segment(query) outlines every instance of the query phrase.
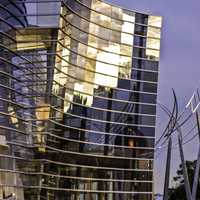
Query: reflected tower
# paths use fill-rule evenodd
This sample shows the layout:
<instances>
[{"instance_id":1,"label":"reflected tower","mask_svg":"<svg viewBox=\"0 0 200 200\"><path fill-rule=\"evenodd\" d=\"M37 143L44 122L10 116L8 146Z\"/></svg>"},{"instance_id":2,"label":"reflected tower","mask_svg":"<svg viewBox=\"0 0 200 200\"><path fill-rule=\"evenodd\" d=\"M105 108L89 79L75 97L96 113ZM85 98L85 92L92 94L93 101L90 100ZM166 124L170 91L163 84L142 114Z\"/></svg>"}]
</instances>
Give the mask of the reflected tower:
<instances>
[{"instance_id":1,"label":"reflected tower","mask_svg":"<svg viewBox=\"0 0 200 200\"><path fill-rule=\"evenodd\" d=\"M153 200L153 171L156 107L159 58L160 51L161 17L126 10L99 0L77 0L43 1L37 0L15 1L5 0L0 3L0 20L0 43L1 47L0 94L0 198L4 198L10 195L17 200L29 199L34 200L44 199L53 200Z\"/></svg>"}]
</instances>

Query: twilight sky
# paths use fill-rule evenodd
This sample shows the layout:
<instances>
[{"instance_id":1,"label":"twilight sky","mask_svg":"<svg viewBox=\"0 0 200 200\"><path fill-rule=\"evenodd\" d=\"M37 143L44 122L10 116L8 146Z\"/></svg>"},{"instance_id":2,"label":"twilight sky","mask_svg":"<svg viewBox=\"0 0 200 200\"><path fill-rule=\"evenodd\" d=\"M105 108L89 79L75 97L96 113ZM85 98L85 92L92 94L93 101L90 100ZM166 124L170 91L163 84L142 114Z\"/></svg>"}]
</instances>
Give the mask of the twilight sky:
<instances>
[{"instance_id":1,"label":"twilight sky","mask_svg":"<svg viewBox=\"0 0 200 200\"><path fill-rule=\"evenodd\" d=\"M200 76L200 39L199 35L200 31L200 1L198 0L106 0L109 2L122 6L122 7L155 15L161 15L163 18L163 24L161 46L160 71L159 82L158 100L166 105L170 105L171 88L174 88L177 94L179 100L180 108L183 108L191 96L194 90L198 87L200 87L199 74ZM166 148L165 151L158 152L155 167L155 192L162 192L163 188L162 189L165 165L165 156ZM185 149L187 159L195 159L196 156L197 144L192 142L184 146L184 151ZM158 137L163 127L166 118L159 108L158 111L157 128L156 135ZM172 166L173 170L171 176L174 176L179 162L179 154L177 149L173 150Z\"/></svg>"}]
</instances>

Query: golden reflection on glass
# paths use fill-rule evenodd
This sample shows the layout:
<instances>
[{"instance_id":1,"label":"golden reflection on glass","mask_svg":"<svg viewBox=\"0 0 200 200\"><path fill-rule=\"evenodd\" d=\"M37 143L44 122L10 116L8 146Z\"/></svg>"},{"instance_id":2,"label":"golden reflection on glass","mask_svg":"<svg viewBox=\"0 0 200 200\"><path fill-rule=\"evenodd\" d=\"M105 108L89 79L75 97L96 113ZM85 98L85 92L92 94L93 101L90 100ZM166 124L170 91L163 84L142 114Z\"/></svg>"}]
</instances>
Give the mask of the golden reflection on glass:
<instances>
[{"instance_id":1,"label":"golden reflection on glass","mask_svg":"<svg viewBox=\"0 0 200 200\"><path fill-rule=\"evenodd\" d=\"M13 107L9 106L8 108L8 112L10 115L10 119L13 125L15 125L17 128L19 126L19 122L17 117L16 114L16 113Z\"/></svg>"},{"instance_id":2,"label":"golden reflection on glass","mask_svg":"<svg viewBox=\"0 0 200 200\"><path fill-rule=\"evenodd\" d=\"M107 28L111 28L111 18L105 15L99 15L99 13L95 12L92 11L91 14L90 18L91 22L97 23L101 25L102 26L106 27Z\"/></svg>"},{"instance_id":3,"label":"golden reflection on glass","mask_svg":"<svg viewBox=\"0 0 200 200\"><path fill-rule=\"evenodd\" d=\"M83 42L89 44L87 45L71 39L59 31L58 38L59 40L64 46L57 44L57 51L60 56L56 58L56 68L59 69L54 71L54 81L60 84L54 84L53 89L54 93L59 95L62 86L69 88L71 90L65 90L64 100L64 112L67 112L74 97L74 95L79 96L82 103L90 107L93 103L94 89L97 89L99 85L110 88L117 87L119 77L130 77L131 70L132 50L133 40L134 24L117 20L113 20L109 17L99 14L95 12L91 12L91 21L96 21L104 26L109 27L114 26L113 28L119 29L119 32L109 30L96 25L92 23L89 23L89 27L85 26L85 31L98 35L103 36L106 40L99 39L92 35L88 35L88 37L83 37L88 40ZM110 15L111 13L111 7L108 5L98 1L93 1L92 5L94 9L97 9L108 13L107 10L110 9ZM135 21L135 17L122 12L121 8L120 11L119 16L126 21ZM65 27L67 26L66 22L61 17L60 26ZM81 20L75 25L82 27L86 22ZM76 20L70 13L70 21L74 20L74 24ZM73 35L73 28L69 30L65 30ZM72 53L68 49L76 52L72 57ZM121 33L121 31L132 33L130 34ZM68 64L73 63L81 68ZM118 43L111 42L110 38L111 38ZM65 13L64 9L62 7L62 12ZM65 17L69 19L69 15ZM126 43L122 45L119 43ZM131 45L130 47L125 44ZM119 55L123 54L127 56Z\"/></svg>"},{"instance_id":4,"label":"golden reflection on glass","mask_svg":"<svg viewBox=\"0 0 200 200\"><path fill-rule=\"evenodd\" d=\"M126 79L130 78L131 70L132 59L133 58L129 57L124 58L126 57L121 57L120 60L120 65L124 67L120 67L119 71L120 73L120 78L128 78Z\"/></svg>"},{"instance_id":5,"label":"golden reflection on glass","mask_svg":"<svg viewBox=\"0 0 200 200\"><path fill-rule=\"evenodd\" d=\"M98 0L92 0L91 5L91 9L95 10L101 13L103 13L109 16L111 16L112 9L111 5L110 5Z\"/></svg>"},{"instance_id":6,"label":"golden reflection on glass","mask_svg":"<svg viewBox=\"0 0 200 200\"><path fill-rule=\"evenodd\" d=\"M149 16L148 21L147 38L146 48L146 53L147 57L151 58L155 58L157 60L159 59L160 51L160 46L161 30L160 28L162 24L162 19L161 17L153 16ZM153 26L155 27L152 27Z\"/></svg>"},{"instance_id":7,"label":"golden reflection on glass","mask_svg":"<svg viewBox=\"0 0 200 200\"><path fill-rule=\"evenodd\" d=\"M68 13L67 15L66 8L62 8L62 11L67 19L74 23L83 30L92 34L83 33L76 28L69 26L61 17L60 25L67 34L66 35L59 31L58 38L61 43L57 45L57 51L60 57L56 56L56 67L60 70L55 70L54 77L55 82L60 84L54 84L53 90L59 97L60 95L67 101L64 101L64 112L67 112L70 107L71 103L74 99L74 95L79 97L81 103L91 107L93 103L93 97L95 89L98 89L99 85L108 88L114 88L118 87L118 78L124 78L129 79L131 76L132 56L135 25L135 13L130 13L119 8L115 8L100 1L92 0L91 8L103 13L105 12L108 16L102 15L94 11L90 13L90 20L108 28L104 28L93 23L89 23L82 19L78 19L74 14ZM159 59L160 39L160 28L156 28L161 26L161 18L153 16L150 16L148 21L150 26L147 30L146 54L149 59ZM66 87L64 95L63 94L62 89ZM120 20L110 18L114 16ZM97 37L96 36L104 37L104 40ZM110 30L110 27L119 31ZM71 34L75 39L70 39ZM68 63L74 63L72 65Z\"/></svg>"},{"instance_id":8,"label":"golden reflection on glass","mask_svg":"<svg viewBox=\"0 0 200 200\"><path fill-rule=\"evenodd\" d=\"M36 108L36 118L39 120L45 120L49 119L50 107L50 105L48 104L42 103L37 105L39 106Z\"/></svg>"},{"instance_id":9,"label":"golden reflection on glass","mask_svg":"<svg viewBox=\"0 0 200 200\"><path fill-rule=\"evenodd\" d=\"M162 17L158 16L149 16L148 19L148 26L154 26L160 28L161 28L162 24Z\"/></svg>"},{"instance_id":10,"label":"golden reflection on glass","mask_svg":"<svg viewBox=\"0 0 200 200\"><path fill-rule=\"evenodd\" d=\"M112 19L111 28L112 29L118 31L122 32L121 31L122 27L122 23L124 22L118 20Z\"/></svg>"},{"instance_id":11,"label":"golden reflection on glass","mask_svg":"<svg viewBox=\"0 0 200 200\"><path fill-rule=\"evenodd\" d=\"M93 91L93 85L91 88L91 84L84 83L80 83L76 82L74 88L75 92L74 90L74 95L75 95L79 96L82 104L89 106L91 106L93 102L93 96L87 94L83 94L86 92L89 92L89 94Z\"/></svg>"},{"instance_id":12,"label":"golden reflection on glass","mask_svg":"<svg viewBox=\"0 0 200 200\"><path fill-rule=\"evenodd\" d=\"M126 13L124 10L123 13L122 20L127 21L134 23L135 21L135 13L131 13L130 15L130 13Z\"/></svg>"},{"instance_id":13,"label":"golden reflection on glass","mask_svg":"<svg viewBox=\"0 0 200 200\"><path fill-rule=\"evenodd\" d=\"M153 27L148 27L147 36L148 37L150 37L160 39L161 35L161 29Z\"/></svg>"},{"instance_id":14,"label":"golden reflection on glass","mask_svg":"<svg viewBox=\"0 0 200 200\"><path fill-rule=\"evenodd\" d=\"M123 10L122 9L118 7L112 6L111 10L112 8L112 14L111 12L112 18L120 20L122 20Z\"/></svg>"},{"instance_id":15,"label":"golden reflection on glass","mask_svg":"<svg viewBox=\"0 0 200 200\"><path fill-rule=\"evenodd\" d=\"M16 35L15 35L17 43L17 50L30 50L37 49L41 48L41 49L50 47L51 43L50 45L51 30L49 29L41 29L39 30L35 28L24 29L20 28L18 32L16 32ZM14 47L15 49L15 44ZM12 46L11 47L12 49Z\"/></svg>"},{"instance_id":16,"label":"golden reflection on glass","mask_svg":"<svg viewBox=\"0 0 200 200\"><path fill-rule=\"evenodd\" d=\"M131 45L133 45L133 35L128 34L124 33L121 33L121 43Z\"/></svg>"},{"instance_id":17,"label":"golden reflection on glass","mask_svg":"<svg viewBox=\"0 0 200 200\"><path fill-rule=\"evenodd\" d=\"M4 135L0 135L0 150L1 154L3 149L4 150L8 148L10 146L7 145L6 138Z\"/></svg>"},{"instance_id":18,"label":"golden reflection on glass","mask_svg":"<svg viewBox=\"0 0 200 200\"><path fill-rule=\"evenodd\" d=\"M54 83L52 89L54 94L58 95L60 91L60 87L65 85L67 81L67 77L62 74L68 74L69 64L68 65L70 53L69 49L71 41L67 36L65 39L65 34L61 31L59 31L58 34L58 41L60 41L61 42L57 43L57 54L60 56L56 56L55 68L54 75L53 79L57 84ZM65 27L66 23L66 21L61 17L60 16L59 27ZM66 14L66 9L63 9L63 7L61 7L61 12L63 15ZM63 45L69 48L63 48L62 44ZM68 31L70 31L69 29Z\"/></svg>"},{"instance_id":19,"label":"golden reflection on glass","mask_svg":"<svg viewBox=\"0 0 200 200\"><path fill-rule=\"evenodd\" d=\"M108 87L117 87L118 77L119 71L119 67L113 65L105 64L107 63L102 63L97 61L96 64L96 70L94 83ZM100 52L97 56L97 60L104 60L108 62L110 60L114 61L114 64L119 65L120 61L120 56L116 54L109 54L104 52ZM118 52L120 51L120 46L111 46L107 48L107 50L115 48L117 53ZM102 75L102 74L102 73L107 75L108 76ZM115 77L112 77L113 76Z\"/></svg>"},{"instance_id":20,"label":"golden reflection on glass","mask_svg":"<svg viewBox=\"0 0 200 200\"><path fill-rule=\"evenodd\" d=\"M133 23L135 22L135 16L131 16L125 13L123 13L123 19L124 21L122 27L122 32L126 32L132 34L134 33L134 24ZM132 23L126 22L127 21L129 21L134 22Z\"/></svg>"}]
</instances>

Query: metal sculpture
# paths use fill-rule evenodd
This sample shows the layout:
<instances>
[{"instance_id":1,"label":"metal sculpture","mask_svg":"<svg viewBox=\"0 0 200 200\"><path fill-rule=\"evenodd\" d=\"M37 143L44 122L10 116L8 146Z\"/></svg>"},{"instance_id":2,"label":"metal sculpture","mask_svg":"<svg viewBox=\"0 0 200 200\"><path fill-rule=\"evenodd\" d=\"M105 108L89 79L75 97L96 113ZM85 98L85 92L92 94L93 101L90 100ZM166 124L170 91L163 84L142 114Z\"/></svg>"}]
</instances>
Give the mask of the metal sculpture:
<instances>
[{"instance_id":1,"label":"metal sculpture","mask_svg":"<svg viewBox=\"0 0 200 200\"><path fill-rule=\"evenodd\" d=\"M164 188L164 200L168 200L169 196L169 179L171 166L172 142L173 144L172 138L172 134L176 132L177 133L178 141L178 145L183 171L184 184L186 193L186 196L187 200L196 200L197 193L197 189L199 177L200 167L200 145L199 148L198 155L193 179L193 183L192 188L190 186L186 164L183 147L183 136L182 132L181 127L188 122L191 117L195 115L196 123L195 127L196 126L198 130L199 140L200 138L200 129L199 114L198 109L200 105L200 96L198 90L197 91L192 97L189 101L185 108L185 110L179 115L177 98L174 89L173 92L173 108L171 112L165 105L159 104L162 110L166 113L169 118L169 120L161 136L158 140L156 144L156 145L163 139L161 138L165 138L164 143L163 141L162 145L168 141L168 146L167 144L168 149L166 163L165 179ZM184 112L189 108L191 108L189 115L187 115L183 121L184 122L178 122L183 118Z\"/></svg>"}]
</instances>

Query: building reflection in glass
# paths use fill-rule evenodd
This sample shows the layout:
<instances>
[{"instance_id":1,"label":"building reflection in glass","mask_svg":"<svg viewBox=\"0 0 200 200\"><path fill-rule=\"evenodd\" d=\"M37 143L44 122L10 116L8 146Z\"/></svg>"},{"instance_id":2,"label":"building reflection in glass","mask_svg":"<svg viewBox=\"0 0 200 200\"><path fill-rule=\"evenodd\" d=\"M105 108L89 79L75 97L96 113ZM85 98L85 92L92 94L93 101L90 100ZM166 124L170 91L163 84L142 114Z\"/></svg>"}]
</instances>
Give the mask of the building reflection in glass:
<instances>
[{"instance_id":1,"label":"building reflection in glass","mask_svg":"<svg viewBox=\"0 0 200 200\"><path fill-rule=\"evenodd\" d=\"M123 9L98 0L67 0L59 2L31 1L24 3L16 1L14 6L5 0L0 4L4 6L2 14L0 44L3 50L0 59L1 64L0 103L1 148L0 181L0 198L4 198L8 195L15 194L16 198L21 200L25 199L94 200L116 200L120 199L135 200L153 200L153 167L158 69L160 46L161 25L162 21L161 17L148 15ZM7 10L13 10L14 15Z\"/></svg>"}]
</instances>

